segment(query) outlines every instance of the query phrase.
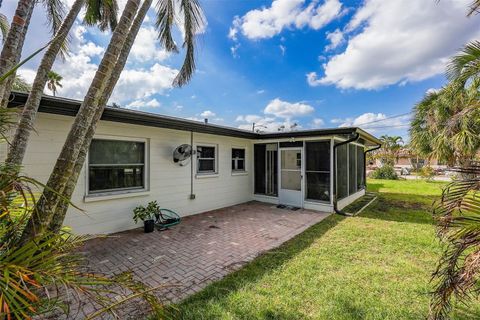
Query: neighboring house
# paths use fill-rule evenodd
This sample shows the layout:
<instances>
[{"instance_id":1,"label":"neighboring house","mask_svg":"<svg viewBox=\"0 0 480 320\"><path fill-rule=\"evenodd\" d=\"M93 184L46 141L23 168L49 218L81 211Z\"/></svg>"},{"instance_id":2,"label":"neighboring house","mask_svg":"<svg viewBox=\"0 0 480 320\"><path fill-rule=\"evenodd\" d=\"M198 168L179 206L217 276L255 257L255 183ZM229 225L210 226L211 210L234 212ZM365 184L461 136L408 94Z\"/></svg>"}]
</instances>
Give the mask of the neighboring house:
<instances>
[{"instance_id":1,"label":"neighboring house","mask_svg":"<svg viewBox=\"0 0 480 320\"><path fill-rule=\"evenodd\" d=\"M161 207L169 208L184 216L254 200L277 204L282 204L333 213L335 207L341 209L365 193L365 152L381 143L377 138L358 128L343 128L271 133L255 133L239 129L126 109L107 107L98 126L88 156L72 198L73 203L85 211L70 208L64 223L80 234L111 233L136 227L132 219L132 208L156 199ZM34 132L31 137L24 162L24 173L45 183L48 178L80 105L80 101L45 96L41 102ZM173 161L173 151L182 144L193 145L194 154L191 161L182 166ZM21 107L26 101L26 94L14 93L9 107ZM348 139L352 139L351 143L335 146ZM334 164L334 150L337 150L336 170Z\"/></svg>"},{"instance_id":2,"label":"neighboring house","mask_svg":"<svg viewBox=\"0 0 480 320\"><path fill-rule=\"evenodd\" d=\"M423 158L412 155L407 149L403 149L399 151L398 157L394 161L394 167L412 169L415 167L420 168L427 165L437 170L442 170L447 168L446 164L441 162L436 159L431 159L427 160ZM381 160L376 158L375 165L378 167L382 165Z\"/></svg>"}]
</instances>

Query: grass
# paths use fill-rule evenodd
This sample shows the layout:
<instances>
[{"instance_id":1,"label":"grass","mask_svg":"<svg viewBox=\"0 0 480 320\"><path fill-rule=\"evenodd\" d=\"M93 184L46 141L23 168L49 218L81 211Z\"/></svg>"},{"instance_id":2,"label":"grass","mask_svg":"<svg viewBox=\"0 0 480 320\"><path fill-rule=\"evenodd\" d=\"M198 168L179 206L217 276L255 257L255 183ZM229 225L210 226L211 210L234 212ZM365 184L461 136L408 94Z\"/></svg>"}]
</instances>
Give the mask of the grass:
<instances>
[{"instance_id":1,"label":"grass","mask_svg":"<svg viewBox=\"0 0 480 320\"><path fill-rule=\"evenodd\" d=\"M428 313L429 293L432 288L429 279L442 249L435 237L429 210L431 202L440 195L442 182L369 180L369 190L380 193L379 199L355 218L332 215L281 246L259 257L238 271L211 285L177 305L167 308L167 317L174 319L398 319L424 319ZM480 306L477 302L468 312L457 308L453 315L453 319L467 319L473 315L480 315Z\"/></svg>"}]
</instances>

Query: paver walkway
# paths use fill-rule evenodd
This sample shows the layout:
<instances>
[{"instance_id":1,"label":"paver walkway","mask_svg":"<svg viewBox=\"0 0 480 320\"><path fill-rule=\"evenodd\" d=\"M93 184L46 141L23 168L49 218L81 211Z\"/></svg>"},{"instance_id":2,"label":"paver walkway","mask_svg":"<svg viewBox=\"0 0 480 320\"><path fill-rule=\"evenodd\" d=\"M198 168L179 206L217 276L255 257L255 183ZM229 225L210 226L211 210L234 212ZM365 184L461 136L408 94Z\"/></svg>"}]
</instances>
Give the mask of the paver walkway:
<instances>
[{"instance_id":1,"label":"paver walkway","mask_svg":"<svg viewBox=\"0 0 480 320\"><path fill-rule=\"evenodd\" d=\"M115 234L108 238L96 239L88 242L85 249L91 267L94 271L112 274L132 270L137 277L151 286L166 284L175 284L176 286L157 292L169 302L177 302L187 296L200 290L210 283L237 269L263 252L276 247L329 215L330 214L301 209L296 211L276 208L274 205L257 202L246 203L183 218L181 225L173 226L170 230L145 234L141 228Z\"/></svg>"}]
</instances>

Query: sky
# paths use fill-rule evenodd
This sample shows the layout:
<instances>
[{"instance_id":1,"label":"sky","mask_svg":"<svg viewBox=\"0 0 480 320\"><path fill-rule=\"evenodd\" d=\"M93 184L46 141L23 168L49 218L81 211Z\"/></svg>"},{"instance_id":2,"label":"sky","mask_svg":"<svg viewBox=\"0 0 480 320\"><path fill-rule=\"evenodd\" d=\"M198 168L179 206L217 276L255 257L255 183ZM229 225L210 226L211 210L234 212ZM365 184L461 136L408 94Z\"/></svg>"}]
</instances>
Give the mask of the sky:
<instances>
[{"instance_id":1,"label":"sky","mask_svg":"<svg viewBox=\"0 0 480 320\"><path fill-rule=\"evenodd\" d=\"M413 106L430 90L439 90L446 82L444 71L449 59L469 41L480 37L480 16L466 17L469 0L367 0L363 1L333 0L199 0L205 14L205 25L197 36L196 71L190 83L181 88L172 88L172 81L183 63L184 53L174 54L165 52L158 43L154 24L156 11L152 8L144 22L130 54L129 59L110 101L127 108L202 121L206 118L212 123L252 130L252 123L261 131L293 130L358 126L375 135L400 135L408 142L408 126ZM71 53L65 60L57 59L53 69L63 77L63 87L58 89L57 95L77 99L84 97L112 34L82 24L82 13L71 31ZM27 37L23 55L26 56L48 42L49 36L42 5L37 5ZM40 57L23 66L18 74L32 83ZM0 11L11 18L17 1L4 1ZM178 27L175 31L175 41L182 44L182 32ZM119 0L121 10L127 0ZM68 6L74 0L66 0Z\"/></svg>"}]
</instances>

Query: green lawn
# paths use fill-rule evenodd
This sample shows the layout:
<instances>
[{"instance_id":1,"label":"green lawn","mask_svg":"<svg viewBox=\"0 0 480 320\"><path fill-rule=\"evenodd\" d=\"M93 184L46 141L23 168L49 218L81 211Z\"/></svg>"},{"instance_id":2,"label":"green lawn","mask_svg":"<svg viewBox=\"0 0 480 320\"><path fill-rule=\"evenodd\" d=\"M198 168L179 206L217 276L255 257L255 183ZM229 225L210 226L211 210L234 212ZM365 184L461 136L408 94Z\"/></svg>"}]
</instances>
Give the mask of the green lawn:
<instances>
[{"instance_id":1,"label":"green lawn","mask_svg":"<svg viewBox=\"0 0 480 320\"><path fill-rule=\"evenodd\" d=\"M178 305L170 307L167 311L168 318L177 319L375 319L424 319L428 311L429 292L432 288L428 281L440 252L440 246L435 238L429 208L432 201L440 195L442 184L434 182L369 180L369 190L381 193L379 199L357 217L349 218L333 215L278 248L263 255L236 272L215 283ZM461 310L455 310L454 319L471 318ZM473 314L480 315L480 306L477 304L469 309Z\"/></svg>"}]
</instances>

